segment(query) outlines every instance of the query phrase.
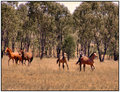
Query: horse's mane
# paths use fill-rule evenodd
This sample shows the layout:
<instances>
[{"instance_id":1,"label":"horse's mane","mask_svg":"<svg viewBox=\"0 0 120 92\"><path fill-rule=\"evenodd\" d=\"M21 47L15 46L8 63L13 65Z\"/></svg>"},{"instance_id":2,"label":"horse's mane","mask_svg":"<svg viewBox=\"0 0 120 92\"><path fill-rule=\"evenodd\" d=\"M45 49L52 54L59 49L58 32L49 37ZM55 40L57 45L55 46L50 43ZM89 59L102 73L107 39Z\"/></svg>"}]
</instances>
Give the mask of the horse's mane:
<instances>
[{"instance_id":1,"label":"horse's mane","mask_svg":"<svg viewBox=\"0 0 120 92\"><path fill-rule=\"evenodd\" d=\"M95 52L94 52L88 57L91 58L92 57Z\"/></svg>"},{"instance_id":2,"label":"horse's mane","mask_svg":"<svg viewBox=\"0 0 120 92\"><path fill-rule=\"evenodd\" d=\"M13 51L9 48L6 48L11 52Z\"/></svg>"}]
</instances>

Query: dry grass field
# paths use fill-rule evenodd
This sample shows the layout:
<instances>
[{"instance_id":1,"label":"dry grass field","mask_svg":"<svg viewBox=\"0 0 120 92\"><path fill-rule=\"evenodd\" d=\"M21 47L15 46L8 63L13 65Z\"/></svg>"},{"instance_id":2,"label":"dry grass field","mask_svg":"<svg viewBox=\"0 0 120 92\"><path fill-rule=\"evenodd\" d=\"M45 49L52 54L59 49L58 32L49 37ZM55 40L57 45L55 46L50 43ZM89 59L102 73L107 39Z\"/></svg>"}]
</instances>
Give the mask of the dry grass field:
<instances>
[{"instance_id":1,"label":"dry grass field","mask_svg":"<svg viewBox=\"0 0 120 92\"><path fill-rule=\"evenodd\" d=\"M79 70L79 65L76 65L77 57L76 59L72 59L68 62L69 66L70 69L68 71L66 65L64 70L62 69L62 65L60 69L56 63L56 59L54 58L44 58L41 60L38 58L34 58L33 61L29 67L24 65L22 66L21 64L17 65L12 63L12 61L11 59L10 66L8 66L8 57L6 56L4 56L2 62L2 70L1 68L2 74L2 80L1 78L2 84L2 90L75 90L73 91L78 90L118 90L119 87L118 82L119 82L118 77L118 62L111 61L109 60L105 60L105 62L101 63L96 59L94 64L96 69L93 71L92 72L90 66L87 65L86 67L86 71L84 73L83 69L81 73Z\"/></svg>"}]
</instances>

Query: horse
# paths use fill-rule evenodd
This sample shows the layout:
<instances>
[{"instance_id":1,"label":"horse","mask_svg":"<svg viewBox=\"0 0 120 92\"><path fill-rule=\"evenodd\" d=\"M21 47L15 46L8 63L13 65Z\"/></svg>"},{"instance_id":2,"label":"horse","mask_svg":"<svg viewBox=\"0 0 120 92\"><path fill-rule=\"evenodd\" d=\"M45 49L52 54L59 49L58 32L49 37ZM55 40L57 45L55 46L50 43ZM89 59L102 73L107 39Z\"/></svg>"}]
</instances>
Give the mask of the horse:
<instances>
[{"instance_id":1,"label":"horse","mask_svg":"<svg viewBox=\"0 0 120 92\"><path fill-rule=\"evenodd\" d=\"M22 61L22 58L18 52L12 52L12 50L11 49L7 47L5 51L5 53L8 53L9 58L8 62L8 66L9 66L9 62L12 58L14 64L14 60L15 60L17 65L19 59L19 61Z\"/></svg>"},{"instance_id":2,"label":"horse","mask_svg":"<svg viewBox=\"0 0 120 92\"><path fill-rule=\"evenodd\" d=\"M81 66L83 63L83 68L85 72L85 64L92 66L91 67L92 72L95 68L93 64L94 62L95 57L97 56L95 52L93 52L89 57L85 56L80 57L76 64L78 64L79 62L80 68L80 72L81 70Z\"/></svg>"},{"instance_id":3,"label":"horse","mask_svg":"<svg viewBox=\"0 0 120 92\"><path fill-rule=\"evenodd\" d=\"M26 63L26 60L28 60L28 67L29 65L32 61L33 60L33 56L31 52L25 52L22 50L20 51L22 55L22 63L24 59Z\"/></svg>"},{"instance_id":4,"label":"horse","mask_svg":"<svg viewBox=\"0 0 120 92\"><path fill-rule=\"evenodd\" d=\"M68 63L67 65L66 57L64 55L62 59L58 58L57 61L57 65L59 61L59 69L60 67L60 63L62 63L63 64L63 68L64 70L64 62L67 66L68 71L69 70Z\"/></svg>"}]
</instances>

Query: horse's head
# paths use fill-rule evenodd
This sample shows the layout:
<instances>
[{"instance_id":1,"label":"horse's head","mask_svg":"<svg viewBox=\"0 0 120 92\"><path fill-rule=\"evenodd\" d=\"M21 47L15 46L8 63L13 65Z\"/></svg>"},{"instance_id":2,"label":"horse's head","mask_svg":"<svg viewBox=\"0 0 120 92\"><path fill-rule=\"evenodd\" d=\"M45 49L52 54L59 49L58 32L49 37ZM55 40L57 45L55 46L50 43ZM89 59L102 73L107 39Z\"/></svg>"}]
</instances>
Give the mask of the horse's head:
<instances>
[{"instance_id":1,"label":"horse's head","mask_svg":"<svg viewBox=\"0 0 120 92\"><path fill-rule=\"evenodd\" d=\"M5 53L10 52L11 52L11 49L7 47L5 51Z\"/></svg>"},{"instance_id":2,"label":"horse's head","mask_svg":"<svg viewBox=\"0 0 120 92\"><path fill-rule=\"evenodd\" d=\"M24 56L24 51L22 50L20 50L20 52L22 56L23 58Z\"/></svg>"},{"instance_id":3,"label":"horse's head","mask_svg":"<svg viewBox=\"0 0 120 92\"><path fill-rule=\"evenodd\" d=\"M97 57L97 55L94 51L94 56Z\"/></svg>"},{"instance_id":4,"label":"horse's head","mask_svg":"<svg viewBox=\"0 0 120 92\"><path fill-rule=\"evenodd\" d=\"M22 50L20 50L20 53L23 54L25 52Z\"/></svg>"},{"instance_id":5,"label":"horse's head","mask_svg":"<svg viewBox=\"0 0 120 92\"><path fill-rule=\"evenodd\" d=\"M64 55L65 59L67 56L67 54L65 52Z\"/></svg>"},{"instance_id":6,"label":"horse's head","mask_svg":"<svg viewBox=\"0 0 120 92\"><path fill-rule=\"evenodd\" d=\"M89 57L89 58L94 59L96 56L97 58L97 56L96 52L93 52Z\"/></svg>"}]
</instances>

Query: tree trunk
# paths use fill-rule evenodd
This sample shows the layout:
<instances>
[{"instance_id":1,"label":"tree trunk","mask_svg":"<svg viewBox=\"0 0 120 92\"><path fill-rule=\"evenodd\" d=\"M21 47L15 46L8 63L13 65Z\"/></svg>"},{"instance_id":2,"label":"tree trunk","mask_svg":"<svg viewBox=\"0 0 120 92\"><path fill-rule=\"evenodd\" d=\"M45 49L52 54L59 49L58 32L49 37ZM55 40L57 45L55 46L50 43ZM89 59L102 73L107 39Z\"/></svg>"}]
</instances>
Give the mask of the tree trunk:
<instances>
[{"instance_id":1,"label":"tree trunk","mask_svg":"<svg viewBox=\"0 0 120 92\"><path fill-rule=\"evenodd\" d=\"M12 41L12 50L14 53L15 47L15 41L13 36Z\"/></svg>"},{"instance_id":2,"label":"tree trunk","mask_svg":"<svg viewBox=\"0 0 120 92\"><path fill-rule=\"evenodd\" d=\"M97 48L99 56L100 63L101 61L102 63L101 54L98 41L96 36L95 35L94 33L95 41L96 39Z\"/></svg>"},{"instance_id":3,"label":"tree trunk","mask_svg":"<svg viewBox=\"0 0 120 92\"><path fill-rule=\"evenodd\" d=\"M78 53L79 52L78 49L78 42L77 45L77 58L79 56Z\"/></svg>"},{"instance_id":4,"label":"tree trunk","mask_svg":"<svg viewBox=\"0 0 120 92\"><path fill-rule=\"evenodd\" d=\"M99 56L100 63L101 62L102 62L101 56L101 52L100 51L98 41L97 43L97 48Z\"/></svg>"},{"instance_id":5,"label":"tree trunk","mask_svg":"<svg viewBox=\"0 0 120 92\"><path fill-rule=\"evenodd\" d=\"M27 44L26 51L27 49L27 53L29 51L30 43L29 41Z\"/></svg>"},{"instance_id":6,"label":"tree trunk","mask_svg":"<svg viewBox=\"0 0 120 92\"><path fill-rule=\"evenodd\" d=\"M28 37L27 48L27 53L29 51L30 43L30 39Z\"/></svg>"},{"instance_id":7,"label":"tree trunk","mask_svg":"<svg viewBox=\"0 0 120 92\"><path fill-rule=\"evenodd\" d=\"M38 48L39 50L39 58L40 56L40 51L41 53L40 45L40 43Z\"/></svg>"},{"instance_id":8,"label":"tree trunk","mask_svg":"<svg viewBox=\"0 0 120 92\"><path fill-rule=\"evenodd\" d=\"M23 48L22 43L23 43L21 39L20 47L21 51Z\"/></svg>"},{"instance_id":9,"label":"tree trunk","mask_svg":"<svg viewBox=\"0 0 120 92\"><path fill-rule=\"evenodd\" d=\"M49 57L52 57L52 47L50 45L49 50Z\"/></svg>"},{"instance_id":10,"label":"tree trunk","mask_svg":"<svg viewBox=\"0 0 120 92\"><path fill-rule=\"evenodd\" d=\"M6 34L7 34L7 37L5 38L4 45L4 52L7 46L8 47L9 42L8 35L8 30Z\"/></svg>"},{"instance_id":11,"label":"tree trunk","mask_svg":"<svg viewBox=\"0 0 120 92\"><path fill-rule=\"evenodd\" d=\"M119 53L117 56L116 49L114 49L114 61L117 61L119 57Z\"/></svg>"},{"instance_id":12,"label":"tree trunk","mask_svg":"<svg viewBox=\"0 0 120 92\"><path fill-rule=\"evenodd\" d=\"M2 29L1 34L1 49L3 52L3 44L4 40L3 37L4 33L6 30L3 31Z\"/></svg>"},{"instance_id":13,"label":"tree trunk","mask_svg":"<svg viewBox=\"0 0 120 92\"><path fill-rule=\"evenodd\" d=\"M44 51L44 45L43 36L42 34L41 45L41 54L40 59L44 58L43 57Z\"/></svg>"},{"instance_id":14,"label":"tree trunk","mask_svg":"<svg viewBox=\"0 0 120 92\"><path fill-rule=\"evenodd\" d=\"M32 55L34 56L35 46L33 45Z\"/></svg>"},{"instance_id":15,"label":"tree trunk","mask_svg":"<svg viewBox=\"0 0 120 92\"><path fill-rule=\"evenodd\" d=\"M88 43L88 56L89 58L90 50L90 43Z\"/></svg>"},{"instance_id":16,"label":"tree trunk","mask_svg":"<svg viewBox=\"0 0 120 92\"><path fill-rule=\"evenodd\" d=\"M86 46L87 42L85 42L84 47L84 55L86 55Z\"/></svg>"},{"instance_id":17,"label":"tree trunk","mask_svg":"<svg viewBox=\"0 0 120 92\"><path fill-rule=\"evenodd\" d=\"M105 54L106 56L107 46L105 42L104 47L104 52L102 60L103 63L104 60Z\"/></svg>"},{"instance_id":18,"label":"tree trunk","mask_svg":"<svg viewBox=\"0 0 120 92\"><path fill-rule=\"evenodd\" d=\"M67 54L68 62L70 60L70 56L71 55Z\"/></svg>"},{"instance_id":19,"label":"tree trunk","mask_svg":"<svg viewBox=\"0 0 120 92\"><path fill-rule=\"evenodd\" d=\"M57 58L60 58L60 50L61 52L60 47L58 44L57 49Z\"/></svg>"},{"instance_id":20,"label":"tree trunk","mask_svg":"<svg viewBox=\"0 0 120 92\"><path fill-rule=\"evenodd\" d=\"M42 59L44 55L44 51L46 39L46 32L44 36L44 33L42 33L41 46L41 54L40 59Z\"/></svg>"},{"instance_id":21,"label":"tree trunk","mask_svg":"<svg viewBox=\"0 0 120 92\"><path fill-rule=\"evenodd\" d=\"M53 57L57 57L55 55L55 47L53 43L53 49L52 47L53 53Z\"/></svg>"}]
</instances>

